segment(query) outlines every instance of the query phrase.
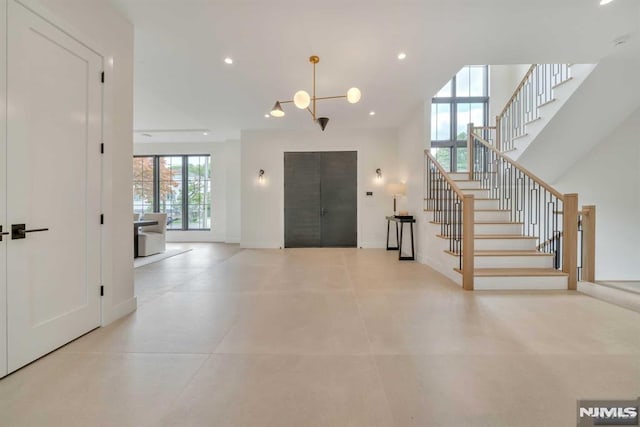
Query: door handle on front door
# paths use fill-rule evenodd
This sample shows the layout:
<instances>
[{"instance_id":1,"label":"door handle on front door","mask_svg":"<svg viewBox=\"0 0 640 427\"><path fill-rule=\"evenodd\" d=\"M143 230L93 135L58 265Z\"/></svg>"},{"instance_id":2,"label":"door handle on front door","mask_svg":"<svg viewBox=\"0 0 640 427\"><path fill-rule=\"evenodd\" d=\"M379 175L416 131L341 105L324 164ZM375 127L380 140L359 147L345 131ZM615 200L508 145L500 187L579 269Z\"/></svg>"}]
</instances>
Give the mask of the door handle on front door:
<instances>
[{"instance_id":1,"label":"door handle on front door","mask_svg":"<svg viewBox=\"0 0 640 427\"><path fill-rule=\"evenodd\" d=\"M4 234L5 235L9 235L11 233L7 232L3 232L3 227L4 226L0 225L0 243L3 239Z\"/></svg>"},{"instance_id":2,"label":"door handle on front door","mask_svg":"<svg viewBox=\"0 0 640 427\"><path fill-rule=\"evenodd\" d=\"M40 232L46 231L50 230L47 228L35 229L27 230L25 224L13 224L12 229L11 236L12 240L25 239L27 233Z\"/></svg>"}]
</instances>

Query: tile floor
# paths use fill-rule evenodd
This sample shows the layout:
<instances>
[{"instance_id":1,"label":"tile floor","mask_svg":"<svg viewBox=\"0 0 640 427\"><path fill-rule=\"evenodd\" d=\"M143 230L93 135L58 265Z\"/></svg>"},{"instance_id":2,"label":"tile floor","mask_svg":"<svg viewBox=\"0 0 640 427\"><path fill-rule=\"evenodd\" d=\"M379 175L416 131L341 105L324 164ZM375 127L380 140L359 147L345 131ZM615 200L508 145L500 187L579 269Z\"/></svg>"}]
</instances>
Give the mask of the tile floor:
<instances>
[{"instance_id":1,"label":"tile floor","mask_svg":"<svg viewBox=\"0 0 640 427\"><path fill-rule=\"evenodd\" d=\"M131 315L86 336L0 381L0 426L482 426L574 426L577 398L635 398L640 396L640 314L573 292L466 292L426 266L409 262L398 263L395 254L380 250L332 249L279 250L241 250L234 245L196 244L193 251L135 270L139 309Z\"/></svg>"}]
</instances>

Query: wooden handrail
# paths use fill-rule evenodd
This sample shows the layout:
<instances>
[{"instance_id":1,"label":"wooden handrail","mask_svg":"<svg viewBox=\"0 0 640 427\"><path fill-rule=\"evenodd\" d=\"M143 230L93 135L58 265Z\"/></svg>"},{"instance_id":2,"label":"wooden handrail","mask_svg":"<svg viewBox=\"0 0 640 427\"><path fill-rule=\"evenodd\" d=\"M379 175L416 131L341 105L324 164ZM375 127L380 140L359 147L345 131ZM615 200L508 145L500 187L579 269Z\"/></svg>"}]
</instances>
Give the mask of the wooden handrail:
<instances>
[{"instance_id":1,"label":"wooden handrail","mask_svg":"<svg viewBox=\"0 0 640 427\"><path fill-rule=\"evenodd\" d=\"M533 73L536 68L538 64L532 64L523 78L506 104L504 108L498 116L501 117L504 115L511 104L517 96L521 89L526 83L526 82Z\"/></svg>"},{"instance_id":2,"label":"wooden handrail","mask_svg":"<svg viewBox=\"0 0 640 427\"><path fill-rule=\"evenodd\" d=\"M474 132L473 137L478 140L478 141L501 158L509 163L517 169L521 171L530 178L548 191L560 200L564 202L564 195L559 192L552 187L537 176L512 159L505 155L486 141L476 134Z\"/></svg>"},{"instance_id":3,"label":"wooden handrail","mask_svg":"<svg viewBox=\"0 0 640 427\"><path fill-rule=\"evenodd\" d=\"M465 195L457 185L454 180L453 180L430 152L427 148L424 151L426 156L430 158L440 173L445 179L450 186L462 201Z\"/></svg>"}]
</instances>

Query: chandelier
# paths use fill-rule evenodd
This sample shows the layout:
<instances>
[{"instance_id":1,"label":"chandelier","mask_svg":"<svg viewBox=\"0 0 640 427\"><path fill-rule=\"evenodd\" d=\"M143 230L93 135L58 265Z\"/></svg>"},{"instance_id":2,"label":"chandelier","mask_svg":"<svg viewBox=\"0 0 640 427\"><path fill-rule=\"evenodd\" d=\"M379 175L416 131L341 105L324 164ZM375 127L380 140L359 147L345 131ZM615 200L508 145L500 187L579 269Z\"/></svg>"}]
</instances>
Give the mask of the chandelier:
<instances>
[{"instance_id":1,"label":"chandelier","mask_svg":"<svg viewBox=\"0 0 640 427\"><path fill-rule=\"evenodd\" d=\"M329 120L329 117L317 117L316 102L322 100L346 98L349 103L354 104L358 102L361 98L361 91L355 87L350 88L345 95L321 97L316 97L316 64L320 61L319 57L314 55L309 58L309 62L313 64L313 90L312 95L303 90L296 92L292 100L282 101L276 101L270 113L272 117L282 117L286 114L282 108L282 104L292 103L299 109L306 109L311 115L313 120L318 123L324 132Z\"/></svg>"}]
</instances>

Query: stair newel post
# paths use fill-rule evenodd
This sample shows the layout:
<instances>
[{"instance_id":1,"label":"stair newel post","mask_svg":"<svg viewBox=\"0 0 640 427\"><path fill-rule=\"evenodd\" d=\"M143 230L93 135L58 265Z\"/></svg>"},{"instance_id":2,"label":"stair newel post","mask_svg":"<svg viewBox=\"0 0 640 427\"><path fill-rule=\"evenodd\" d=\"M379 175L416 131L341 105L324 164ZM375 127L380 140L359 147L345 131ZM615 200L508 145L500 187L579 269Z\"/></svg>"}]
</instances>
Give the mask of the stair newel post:
<instances>
[{"instance_id":1,"label":"stair newel post","mask_svg":"<svg viewBox=\"0 0 640 427\"><path fill-rule=\"evenodd\" d=\"M474 234L474 195L470 194L471 195L464 195L462 206L463 210L462 249L462 270L463 290L474 290Z\"/></svg>"},{"instance_id":2,"label":"stair newel post","mask_svg":"<svg viewBox=\"0 0 640 427\"><path fill-rule=\"evenodd\" d=\"M469 180L473 180L473 176L474 168L473 169L474 161L474 155L473 132L474 124L470 122L467 127L467 148L468 166Z\"/></svg>"},{"instance_id":3,"label":"stair newel post","mask_svg":"<svg viewBox=\"0 0 640 427\"><path fill-rule=\"evenodd\" d=\"M589 282L595 282L595 256L596 238L595 234L596 230L596 206L591 205L582 207L582 225L583 235L582 239L583 243L582 252L582 270L583 280Z\"/></svg>"},{"instance_id":4,"label":"stair newel post","mask_svg":"<svg viewBox=\"0 0 640 427\"><path fill-rule=\"evenodd\" d=\"M568 274L568 290L577 290L577 268L578 238L578 195L573 193L571 194L565 194L563 198L563 227L562 231L563 235L562 254L563 265L562 268L564 273Z\"/></svg>"},{"instance_id":5,"label":"stair newel post","mask_svg":"<svg viewBox=\"0 0 640 427\"><path fill-rule=\"evenodd\" d=\"M499 151L501 152L501 116L497 115L499 116L496 116L496 123L495 142L495 148Z\"/></svg>"}]
</instances>

